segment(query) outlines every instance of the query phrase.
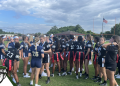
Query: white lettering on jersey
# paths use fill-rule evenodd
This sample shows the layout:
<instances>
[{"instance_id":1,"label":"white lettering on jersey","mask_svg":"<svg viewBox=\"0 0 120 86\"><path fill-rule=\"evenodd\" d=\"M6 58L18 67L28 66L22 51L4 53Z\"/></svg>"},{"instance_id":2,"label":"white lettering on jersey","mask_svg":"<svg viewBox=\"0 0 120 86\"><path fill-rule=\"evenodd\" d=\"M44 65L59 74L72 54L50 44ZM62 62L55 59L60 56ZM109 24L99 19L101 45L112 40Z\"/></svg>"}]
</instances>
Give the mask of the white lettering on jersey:
<instances>
[{"instance_id":1,"label":"white lettering on jersey","mask_svg":"<svg viewBox=\"0 0 120 86\"><path fill-rule=\"evenodd\" d=\"M82 51L82 47L78 45L77 44L77 49L81 49Z\"/></svg>"},{"instance_id":2,"label":"white lettering on jersey","mask_svg":"<svg viewBox=\"0 0 120 86\"><path fill-rule=\"evenodd\" d=\"M91 47L91 44L88 44L88 47Z\"/></svg>"},{"instance_id":3,"label":"white lettering on jersey","mask_svg":"<svg viewBox=\"0 0 120 86\"><path fill-rule=\"evenodd\" d=\"M33 55L33 56L38 57L38 52L36 52L32 51Z\"/></svg>"},{"instance_id":4,"label":"white lettering on jersey","mask_svg":"<svg viewBox=\"0 0 120 86\"><path fill-rule=\"evenodd\" d=\"M56 48L55 44L54 46L53 44L52 48Z\"/></svg>"},{"instance_id":5,"label":"white lettering on jersey","mask_svg":"<svg viewBox=\"0 0 120 86\"><path fill-rule=\"evenodd\" d=\"M19 58L19 55L16 55L16 58Z\"/></svg>"},{"instance_id":6,"label":"white lettering on jersey","mask_svg":"<svg viewBox=\"0 0 120 86\"><path fill-rule=\"evenodd\" d=\"M48 48L51 46L48 44L47 47Z\"/></svg>"},{"instance_id":7,"label":"white lettering on jersey","mask_svg":"<svg viewBox=\"0 0 120 86\"><path fill-rule=\"evenodd\" d=\"M71 45L71 49L74 49L74 45Z\"/></svg>"},{"instance_id":8,"label":"white lettering on jersey","mask_svg":"<svg viewBox=\"0 0 120 86\"><path fill-rule=\"evenodd\" d=\"M10 58L12 58L14 54L9 51L8 50L7 56Z\"/></svg>"}]
</instances>

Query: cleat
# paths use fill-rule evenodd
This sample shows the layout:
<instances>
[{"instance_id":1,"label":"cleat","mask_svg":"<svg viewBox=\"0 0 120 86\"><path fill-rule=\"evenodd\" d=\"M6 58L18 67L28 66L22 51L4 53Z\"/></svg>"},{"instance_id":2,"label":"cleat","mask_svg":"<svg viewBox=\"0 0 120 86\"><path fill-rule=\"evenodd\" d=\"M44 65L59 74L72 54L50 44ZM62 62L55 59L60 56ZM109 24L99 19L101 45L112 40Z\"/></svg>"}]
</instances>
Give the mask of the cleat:
<instances>
[{"instance_id":1,"label":"cleat","mask_svg":"<svg viewBox=\"0 0 120 86\"><path fill-rule=\"evenodd\" d=\"M54 77L54 74L49 75L52 77Z\"/></svg>"},{"instance_id":2,"label":"cleat","mask_svg":"<svg viewBox=\"0 0 120 86\"><path fill-rule=\"evenodd\" d=\"M82 77L82 73L80 73L80 77Z\"/></svg>"},{"instance_id":3,"label":"cleat","mask_svg":"<svg viewBox=\"0 0 120 86\"><path fill-rule=\"evenodd\" d=\"M76 79L79 79L78 75L76 75Z\"/></svg>"}]
</instances>

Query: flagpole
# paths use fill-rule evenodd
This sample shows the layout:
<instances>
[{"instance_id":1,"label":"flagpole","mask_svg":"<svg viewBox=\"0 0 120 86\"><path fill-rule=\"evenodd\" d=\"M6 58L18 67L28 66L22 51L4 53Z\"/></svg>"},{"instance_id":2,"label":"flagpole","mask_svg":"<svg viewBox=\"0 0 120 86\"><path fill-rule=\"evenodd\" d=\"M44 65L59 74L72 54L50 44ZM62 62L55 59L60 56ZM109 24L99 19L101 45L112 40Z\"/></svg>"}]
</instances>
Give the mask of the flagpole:
<instances>
[{"instance_id":1,"label":"flagpole","mask_svg":"<svg viewBox=\"0 0 120 86\"><path fill-rule=\"evenodd\" d=\"M103 35L103 21L102 23L102 37Z\"/></svg>"},{"instance_id":2,"label":"flagpole","mask_svg":"<svg viewBox=\"0 0 120 86\"><path fill-rule=\"evenodd\" d=\"M115 23L114 34L115 35L116 23L116 17L115 19Z\"/></svg>"},{"instance_id":3,"label":"flagpole","mask_svg":"<svg viewBox=\"0 0 120 86\"><path fill-rule=\"evenodd\" d=\"M93 35L94 33L94 17L93 19Z\"/></svg>"}]
</instances>

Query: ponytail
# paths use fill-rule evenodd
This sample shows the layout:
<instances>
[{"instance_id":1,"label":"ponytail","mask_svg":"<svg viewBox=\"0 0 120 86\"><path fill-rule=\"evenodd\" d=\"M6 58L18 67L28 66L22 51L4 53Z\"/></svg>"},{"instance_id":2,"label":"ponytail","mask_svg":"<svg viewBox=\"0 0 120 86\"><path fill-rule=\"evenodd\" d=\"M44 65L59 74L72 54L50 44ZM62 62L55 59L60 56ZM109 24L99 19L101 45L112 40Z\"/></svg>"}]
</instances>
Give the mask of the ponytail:
<instances>
[{"instance_id":1,"label":"ponytail","mask_svg":"<svg viewBox=\"0 0 120 86\"><path fill-rule=\"evenodd\" d=\"M34 41L35 49L36 51L37 49L38 44L39 46L39 37L35 37L35 43Z\"/></svg>"},{"instance_id":2,"label":"ponytail","mask_svg":"<svg viewBox=\"0 0 120 86\"><path fill-rule=\"evenodd\" d=\"M90 34L87 34L87 38L92 44L91 35ZM93 44L92 45L93 47Z\"/></svg>"}]
</instances>

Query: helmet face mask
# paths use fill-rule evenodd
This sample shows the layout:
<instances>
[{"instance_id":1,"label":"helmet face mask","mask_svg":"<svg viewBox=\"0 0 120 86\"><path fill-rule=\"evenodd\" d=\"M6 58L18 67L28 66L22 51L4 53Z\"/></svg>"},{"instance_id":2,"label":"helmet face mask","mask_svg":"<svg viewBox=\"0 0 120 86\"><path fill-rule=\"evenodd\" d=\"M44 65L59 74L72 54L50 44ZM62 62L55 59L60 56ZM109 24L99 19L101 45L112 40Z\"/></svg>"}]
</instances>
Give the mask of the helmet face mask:
<instances>
[{"instance_id":1,"label":"helmet face mask","mask_svg":"<svg viewBox=\"0 0 120 86\"><path fill-rule=\"evenodd\" d=\"M7 73L6 69L0 68L0 84L6 77L6 73Z\"/></svg>"}]
</instances>

